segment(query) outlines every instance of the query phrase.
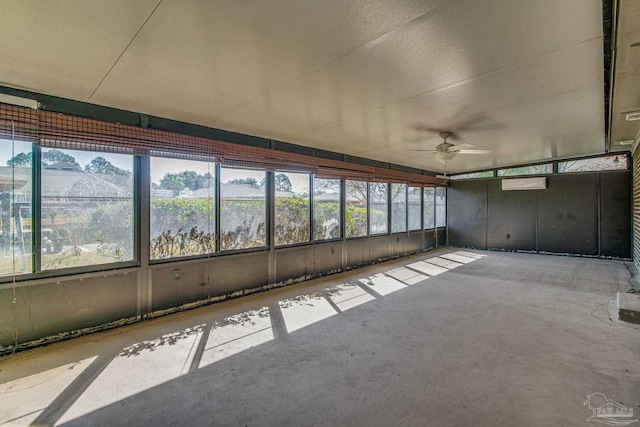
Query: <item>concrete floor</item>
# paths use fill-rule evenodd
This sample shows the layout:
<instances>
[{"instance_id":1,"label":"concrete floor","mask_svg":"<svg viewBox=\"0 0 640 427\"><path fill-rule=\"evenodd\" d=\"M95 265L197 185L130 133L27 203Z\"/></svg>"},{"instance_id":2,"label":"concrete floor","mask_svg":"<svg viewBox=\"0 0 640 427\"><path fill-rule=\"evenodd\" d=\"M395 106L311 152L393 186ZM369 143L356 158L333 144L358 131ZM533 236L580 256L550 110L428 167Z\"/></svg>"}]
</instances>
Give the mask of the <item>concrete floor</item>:
<instances>
[{"instance_id":1,"label":"concrete floor","mask_svg":"<svg viewBox=\"0 0 640 427\"><path fill-rule=\"evenodd\" d=\"M593 412L583 404L589 394L601 393L640 414L640 328L610 320L607 307L618 289L627 289L629 276L625 263L593 259L448 249L415 256L157 319L40 348L0 359L0 421L10 425L98 425L340 426L584 426Z\"/></svg>"}]
</instances>

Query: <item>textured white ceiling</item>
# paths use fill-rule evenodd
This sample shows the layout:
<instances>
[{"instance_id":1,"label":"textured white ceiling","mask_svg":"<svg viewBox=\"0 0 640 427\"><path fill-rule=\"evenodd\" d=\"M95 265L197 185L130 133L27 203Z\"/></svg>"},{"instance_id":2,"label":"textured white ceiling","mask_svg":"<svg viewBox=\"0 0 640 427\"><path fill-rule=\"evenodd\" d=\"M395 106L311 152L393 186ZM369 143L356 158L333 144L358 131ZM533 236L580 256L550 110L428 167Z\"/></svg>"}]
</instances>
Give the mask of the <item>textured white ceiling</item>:
<instances>
[{"instance_id":1,"label":"textured white ceiling","mask_svg":"<svg viewBox=\"0 0 640 427\"><path fill-rule=\"evenodd\" d=\"M431 153L412 150L433 148L440 142L437 133L423 128L456 131L462 141L493 152L488 156L457 155L447 168L457 172L565 157L601 153L605 148L603 90L602 4L600 0L350 0L297 1L291 0L143 0L77 1L2 0L0 20L0 84L193 123L441 172L442 166Z\"/></svg>"}]
</instances>

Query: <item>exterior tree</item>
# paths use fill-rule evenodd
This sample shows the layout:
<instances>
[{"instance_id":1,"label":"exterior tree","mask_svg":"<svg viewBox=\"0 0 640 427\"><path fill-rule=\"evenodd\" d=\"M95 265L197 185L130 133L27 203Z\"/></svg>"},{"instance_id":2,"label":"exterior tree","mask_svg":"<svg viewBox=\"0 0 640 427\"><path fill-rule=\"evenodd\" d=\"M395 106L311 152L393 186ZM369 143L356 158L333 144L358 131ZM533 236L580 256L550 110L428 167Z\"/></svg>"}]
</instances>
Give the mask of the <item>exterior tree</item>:
<instances>
[{"instance_id":1,"label":"exterior tree","mask_svg":"<svg viewBox=\"0 0 640 427\"><path fill-rule=\"evenodd\" d=\"M370 189L370 194L371 202L382 202L386 203L388 195L388 184L384 183L374 182L369 183ZM363 193L367 189L362 189Z\"/></svg>"},{"instance_id":2,"label":"exterior tree","mask_svg":"<svg viewBox=\"0 0 640 427\"><path fill-rule=\"evenodd\" d=\"M284 174L276 174L275 177L275 188L277 191L288 192L292 192L292 185L290 180L288 176Z\"/></svg>"},{"instance_id":3,"label":"exterior tree","mask_svg":"<svg viewBox=\"0 0 640 427\"><path fill-rule=\"evenodd\" d=\"M80 168L79 164L74 157L61 151L62 150L53 149L51 150L43 151L42 156L42 164L47 166L58 163L68 163Z\"/></svg>"},{"instance_id":4,"label":"exterior tree","mask_svg":"<svg viewBox=\"0 0 640 427\"><path fill-rule=\"evenodd\" d=\"M292 184L288 176L285 174L279 173L281 174L276 174L274 178L275 182L275 187L276 191L289 192L293 192ZM260 187L265 185L265 179L262 179L260 183Z\"/></svg>"},{"instance_id":5,"label":"exterior tree","mask_svg":"<svg viewBox=\"0 0 640 427\"><path fill-rule=\"evenodd\" d=\"M131 172L117 167L103 157L99 156L91 160L92 161L83 167L85 171L93 174L118 175L131 175Z\"/></svg>"},{"instance_id":6,"label":"exterior tree","mask_svg":"<svg viewBox=\"0 0 640 427\"><path fill-rule=\"evenodd\" d=\"M551 173L551 165L535 165L504 169L499 173L499 176L516 176L521 175L544 174Z\"/></svg>"},{"instance_id":7,"label":"exterior tree","mask_svg":"<svg viewBox=\"0 0 640 427\"><path fill-rule=\"evenodd\" d=\"M200 174L194 171L190 171L182 171L178 173L167 173L160 182L160 188L179 192L186 188L188 188L193 191L204 188L207 188L213 185L213 178L210 173Z\"/></svg>"},{"instance_id":8,"label":"exterior tree","mask_svg":"<svg viewBox=\"0 0 640 427\"><path fill-rule=\"evenodd\" d=\"M366 202L367 198L367 182L361 181L349 181L348 191L348 195L352 196L359 200Z\"/></svg>"},{"instance_id":9,"label":"exterior tree","mask_svg":"<svg viewBox=\"0 0 640 427\"><path fill-rule=\"evenodd\" d=\"M132 176L131 172L117 167L103 157L99 156L91 160L91 162L84 166L84 170L89 173L100 176L102 178L112 183L121 187L130 186Z\"/></svg>"},{"instance_id":10,"label":"exterior tree","mask_svg":"<svg viewBox=\"0 0 640 427\"><path fill-rule=\"evenodd\" d=\"M31 154L27 153L19 153L13 157L6 162L7 166L18 167L27 167L31 166Z\"/></svg>"},{"instance_id":11,"label":"exterior tree","mask_svg":"<svg viewBox=\"0 0 640 427\"><path fill-rule=\"evenodd\" d=\"M336 192L340 190L340 179L314 179L314 192L317 194L325 194L331 192Z\"/></svg>"},{"instance_id":12,"label":"exterior tree","mask_svg":"<svg viewBox=\"0 0 640 427\"><path fill-rule=\"evenodd\" d=\"M255 178L247 177L249 178L244 178L238 179L238 178L228 181L228 184L243 185L253 188L260 188L259 184Z\"/></svg>"}]
</instances>

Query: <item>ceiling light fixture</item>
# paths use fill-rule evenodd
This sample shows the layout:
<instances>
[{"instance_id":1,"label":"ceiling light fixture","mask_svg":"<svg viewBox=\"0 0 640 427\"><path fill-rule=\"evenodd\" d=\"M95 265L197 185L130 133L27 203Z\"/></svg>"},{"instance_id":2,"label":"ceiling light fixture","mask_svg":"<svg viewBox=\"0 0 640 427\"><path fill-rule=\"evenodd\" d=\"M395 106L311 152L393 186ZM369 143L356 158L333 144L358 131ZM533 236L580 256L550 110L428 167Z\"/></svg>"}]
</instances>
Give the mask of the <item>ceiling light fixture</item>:
<instances>
[{"instance_id":1,"label":"ceiling light fixture","mask_svg":"<svg viewBox=\"0 0 640 427\"><path fill-rule=\"evenodd\" d=\"M634 141L635 140L631 139L629 140L623 140L617 141L618 145L626 146L629 145L633 145Z\"/></svg>"},{"instance_id":2,"label":"ceiling light fixture","mask_svg":"<svg viewBox=\"0 0 640 427\"><path fill-rule=\"evenodd\" d=\"M456 153L457 152L441 151L436 151L434 154L437 159L442 163L446 163L450 161L455 157Z\"/></svg>"}]
</instances>

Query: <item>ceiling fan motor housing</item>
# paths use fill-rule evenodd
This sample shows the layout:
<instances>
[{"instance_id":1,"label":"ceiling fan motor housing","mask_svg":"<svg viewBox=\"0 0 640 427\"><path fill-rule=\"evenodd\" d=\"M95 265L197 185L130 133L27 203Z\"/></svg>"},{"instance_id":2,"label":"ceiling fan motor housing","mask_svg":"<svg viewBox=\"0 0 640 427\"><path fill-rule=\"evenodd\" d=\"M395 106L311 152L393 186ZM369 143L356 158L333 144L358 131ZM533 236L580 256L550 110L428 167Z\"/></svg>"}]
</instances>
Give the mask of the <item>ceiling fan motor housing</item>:
<instances>
[{"instance_id":1,"label":"ceiling fan motor housing","mask_svg":"<svg viewBox=\"0 0 640 427\"><path fill-rule=\"evenodd\" d=\"M441 143L435 147L436 149L436 151L444 152L448 152L450 148L454 147L454 145L445 141L446 142Z\"/></svg>"}]
</instances>

